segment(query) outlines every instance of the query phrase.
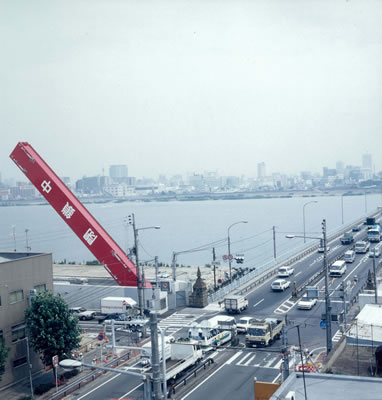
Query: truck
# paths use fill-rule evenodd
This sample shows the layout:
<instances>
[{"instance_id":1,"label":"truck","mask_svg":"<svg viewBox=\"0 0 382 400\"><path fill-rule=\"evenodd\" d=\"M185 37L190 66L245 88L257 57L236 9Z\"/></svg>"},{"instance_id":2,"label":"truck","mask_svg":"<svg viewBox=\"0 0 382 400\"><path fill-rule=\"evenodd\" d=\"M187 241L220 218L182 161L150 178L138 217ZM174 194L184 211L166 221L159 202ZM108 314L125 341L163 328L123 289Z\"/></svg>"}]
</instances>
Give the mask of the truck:
<instances>
[{"instance_id":1,"label":"truck","mask_svg":"<svg viewBox=\"0 0 382 400\"><path fill-rule=\"evenodd\" d=\"M365 225L371 226L376 224L376 218L374 217L367 217L365 223Z\"/></svg>"},{"instance_id":2,"label":"truck","mask_svg":"<svg viewBox=\"0 0 382 400\"><path fill-rule=\"evenodd\" d=\"M361 241L357 241L355 245L355 251L357 254L360 253L367 253L368 249L369 251L370 244L369 242Z\"/></svg>"},{"instance_id":3,"label":"truck","mask_svg":"<svg viewBox=\"0 0 382 400\"><path fill-rule=\"evenodd\" d=\"M247 347L263 347L271 345L274 341L280 338L282 329L284 325L284 321L273 318L266 318L264 319L253 319L247 330L245 342Z\"/></svg>"},{"instance_id":4,"label":"truck","mask_svg":"<svg viewBox=\"0 0 382 400\"><path fill-rule=\"evenodd\" d=\"M129 297L106 297L101 299L101 313L105 315L114 314L125 314L131 309L135 307L137 303L133 299Z\"/></svg>"},{"instance_id":5,"label":"truck","mask_svg":"<svg viewBox=\"0 0 382 400\"><path fill-rule=\"evenodd\" d=\"M232 295L230 296L225 297L224 302L225 311L230 314L231 313L240 313L248 308L248 299L243 296L239 295Z\"/></svg>"},{"instance_id":6,"label":"truck","mask_svg":"<svg viewBox=\"0 0 382 400\"><path fill-rule=\"evenodd\" d=\"M341 238L340 240L342 245L348 245L353 243L354 242L354 238L352 232L345 232Z\"/></svg>"},{"instance_id":7,"label":"truck","mask_svg":"<svg viewBox=\"0 0 382 400\"><path fill-rule=\"evenodd\" d=\"M151 366L152 349L151 340L149 342L145 343L142 347L141 353L141 357L140 361L143 366ZM164 344L164 352L165 360L168 360L171 356L171 343L170 337L165 337ZM161 336L159 336L158 339L159 355L161 361L163 356L162 347L162 343Z\"/></svg>"},{"instance_id":8,"label":"truck","mask_svg":"<svg viewBox=\"0 0 382 400\"><path fill-rule=\"evenodd\" d=\"M170 356L166 360L166 381L170 384L175 383L177 378L179 378L185 372L193 366L198 363L203 359L203 354L201 349L196 345L185 343L175 342L170 344ZM150 366L142 370L143 373L152 374L151 366Z\"/></svg>"},{"instance_id":9,"label":"truck","mask_svg":"<svg viewBox=\"0 0 382 400\"><path fill-rule=\"evenodd\" d=\"M367 232L369 242L380 242L382 238L382 229L380 224L375 224L370 227L369 226L368 233Z\"/></svg>"}]
</instances>

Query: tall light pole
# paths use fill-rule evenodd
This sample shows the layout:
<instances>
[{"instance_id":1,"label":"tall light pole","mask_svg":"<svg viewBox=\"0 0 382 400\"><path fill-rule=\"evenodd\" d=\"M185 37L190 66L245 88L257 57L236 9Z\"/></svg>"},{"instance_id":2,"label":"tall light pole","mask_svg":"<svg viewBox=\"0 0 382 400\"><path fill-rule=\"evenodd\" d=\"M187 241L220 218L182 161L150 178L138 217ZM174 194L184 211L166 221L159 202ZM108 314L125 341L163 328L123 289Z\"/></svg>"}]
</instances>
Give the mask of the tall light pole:
<instances>
[{"instance_id":1,"label":"tall light pole","mask_svg":"<svg viewBox=\"0 0 382 400\"><path fill-rule=\"evenodd\" d=\"M332 349L332 343L331 320L331 305L329 293L328 282L328 273L327 250L327 246L326 225L326 221L327 220L323 219L322 224L322 234L323 234L322 238L318 237L306 237L312 239L322 240L323 242L324 254L323 261L325 284L325 304L326 326L326 341L327 355ZM286 235L286 238L304 237L306 236L290 235Z\"/></svg>"},{"instance_id":2,"label":"tall light pole","mask_svg":"<svg viewBox=\"0 0 382 400\"><path fill-rule=\"evenodd\" d=\"M239 221L232 224L228 227L228 253L229 267L229 271L230 283L232 283L232 272L231 263L232 261L230 243L230 229L235 225L242 223L248 223L248 221Z\"/></svg>"},{"instance_id":3,"label":"tall light pole","mask_svg":"<svg viewBox=\"0 0 382 400\"><path fill-rule=\"evenodd\" d=\"M305 208L308 204L317 203L319 202L317 201L310 201L306 203L303 206L303 225L304 239L304 243L306 242L305 221Z\"/></svg>"},{"instance_id":4,"label":"tall light pole","mask_svg":"<svg viewBox=\"0 0 382 400\"><path fill-rule=\"evenodd\" d=\"M160 226L153 226L140 228L136 228L134 212L128 217L128 221L132 226L133 228L134 238L135 254L137 274L138 298L138 303L140 314L142 317L144 314L145 303L144 298L144 282L142 270L139 264L139 260L138 237L138 232L142 230L151 229L160 229Z\"/></svg>"}]
</instances>

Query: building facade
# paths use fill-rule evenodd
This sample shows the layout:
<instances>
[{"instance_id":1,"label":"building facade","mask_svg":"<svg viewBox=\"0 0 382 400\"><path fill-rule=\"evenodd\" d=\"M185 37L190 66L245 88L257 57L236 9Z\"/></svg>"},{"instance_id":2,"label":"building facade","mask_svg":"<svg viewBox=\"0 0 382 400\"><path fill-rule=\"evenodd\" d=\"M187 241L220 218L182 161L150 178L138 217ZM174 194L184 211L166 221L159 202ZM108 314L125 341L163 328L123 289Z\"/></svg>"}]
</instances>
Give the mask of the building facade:
<instances>
[{"instance_id":1,"label":"building facade","mask_svg":"<svg viewBox=\"0 0 382 400\"><path fill-rule=\"evenodd\" d=\"M5 340L6 345L10 348L0 384L0 389L27 378L29 373L28 366L26 331L25 327L24 312L29 305L30 299L38 292L46 290L53 291L53 275L52 254L30 253L18 253L0 253L0 334ZM30 347L30 363L32 366L32 373L41 369L42 365L39 356Z\"/></svg>"}]
</instances>

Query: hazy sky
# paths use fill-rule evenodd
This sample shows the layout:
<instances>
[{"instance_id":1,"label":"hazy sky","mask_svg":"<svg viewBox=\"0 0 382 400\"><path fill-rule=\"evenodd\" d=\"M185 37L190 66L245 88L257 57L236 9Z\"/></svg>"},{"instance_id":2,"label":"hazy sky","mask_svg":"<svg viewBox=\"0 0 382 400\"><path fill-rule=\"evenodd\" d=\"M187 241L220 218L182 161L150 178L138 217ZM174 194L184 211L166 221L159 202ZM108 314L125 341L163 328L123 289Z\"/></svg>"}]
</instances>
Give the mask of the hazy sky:
<instances>
[{"instance_id":1,"label":"hazy sky","mask_svg":"<svg viewBox=\"0 0 382 400\"><path fill-rule=\"evenodd\" d=\"M8 156L19 141L28 141L59 175L77 177L107 173L110 164L127 163L131 176L150 176L195 171L214 170L227 175L256 175L257 162L265 161L268 172L296 173L302 170L322 171L322 166L335 167L336 160L343 160L345 164L360 165L362 152L371 151L377 172L382 169L381 151L382 145L382 2L370 0L343 1L331 0L135 0L0 0L0 170L3 178L22 176Z\"/></svg>"}]
</instances>

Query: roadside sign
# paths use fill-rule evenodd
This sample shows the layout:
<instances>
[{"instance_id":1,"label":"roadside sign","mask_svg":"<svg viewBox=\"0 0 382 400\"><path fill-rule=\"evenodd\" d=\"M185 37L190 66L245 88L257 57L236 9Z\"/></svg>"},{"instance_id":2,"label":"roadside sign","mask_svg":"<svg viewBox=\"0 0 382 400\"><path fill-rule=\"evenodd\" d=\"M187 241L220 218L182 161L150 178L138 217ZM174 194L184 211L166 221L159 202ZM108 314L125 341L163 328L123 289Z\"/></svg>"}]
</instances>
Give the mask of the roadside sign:
<instances>
[{"instance_id":1,"label":"roadside sign","mask_svg":"<svg viewBox=\"0 0 382 400\"><path fill-rule=\"evenodd\" d=\"M232 260L233 258L233 256L231 254L228 256L229 260Z\"/></svg>"},{"instance_id":2,"label":"roadside sign","mask_svg":"<svg viewBox=\"0 0 382 400\"><path fill-rule=\"evenodd\" d=\"M104 332L100 332L98 336L98 340L102 341L104 338Z\"/></svg>"},{"instance_id":3,"label":"roadside sign","mask_svg":"<svg viewBox=\"0 0 382 400\"><path fill-rule=\"evenodd\" d=\"M228 256L227 255L223 255L222 257L224 261L227 261L228 260Z\"/></svg>"},{"instance_id":4,"label":"roadside sign","mask_svg":"<svg viewBox=\"0 0 382 400\"><path fill-rule=\"evenodd\" d=\"M54 368L57 368L58 366L59 361L58 356L59 355L56 355L52 357L52 364Z\"/></svg>"},{"instance_id":5,"label":"roadside sign","mask_svg":"<svg viewBox=\"0 0 382 400\"><path fill-rule=\"evenodd\" d=\"M320 328L325 329L326 329L326 320L321 320L320 323Z\"/></svg>"}]
</instances>

